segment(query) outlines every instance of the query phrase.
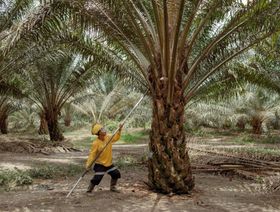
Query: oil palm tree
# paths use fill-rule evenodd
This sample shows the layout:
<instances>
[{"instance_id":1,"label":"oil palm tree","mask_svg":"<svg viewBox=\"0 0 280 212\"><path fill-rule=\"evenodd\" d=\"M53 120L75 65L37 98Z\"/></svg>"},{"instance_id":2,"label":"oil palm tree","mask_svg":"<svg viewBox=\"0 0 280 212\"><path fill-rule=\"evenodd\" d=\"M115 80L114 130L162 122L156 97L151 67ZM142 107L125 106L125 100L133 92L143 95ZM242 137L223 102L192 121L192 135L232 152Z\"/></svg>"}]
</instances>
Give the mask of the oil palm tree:
<instances>
[{"instance_id":1,"label":"oil palm tree","mask_svg":"<svg viewBox=\"0 0 280 212\"><path fill-rule=\"evenodd\" d=\"M279 103L279 95L276 93L266 89L263 89L254 85L247 84L243 86L243 90L240 94L236 93L235 96L228 97L227 99L213 100L202 100L199 102L193 103L186 111L187 115L191 116L190 124L203 125L212 127L221 128L226 124L230 127L237 126L240 130L244 130L246 123L252 127L252 134L261 134L265 126L268 125L277 119L277 112L280 108Z\"/></svg>"},{"instance_id":2,"label":"oil palm tree","mask_svg":"<svg viewBox=\"0 0 280 212\"><path fill-rule=\"evenodd\" d=\"M263 123L270 121L275 128L278 128L279 119L277 107L274 102L277 101L277 93L280 94L280 71L279 67L280 62L279 58L280 54L279 50L280 42L279 34L275 34L274 36L264 42L260 45L256 46L246 59L245 63L236 62L238 63L231 67L237 81L245 83L244 87L246 91L243 95L240 96L240 101L245 102L240 112L245 111L249 114L244 114L245 118L241 119L239 125L244 127L244 121L246 120L253 126L253 133L260 134L262 130ZM248 82L252 85L253 84L260 88L246 85ZM259 89L264 87L264 90ZM267 94L269 98L265 97Z\"/></svg>"},{"instance_id":3,"label":"oil palm tree","mask_svg":"<svg viewBox=\"0 0 280 212\"><path fill-rule=\"evenodd\" d=\"M137 100L138 96L135 97L135 94L140 94L136 92L131 92L131 89L137 87L136 85L129 85L129 83L126 83L127 77L120 78L113 73L103 73L103 74L93 79L92 86L88 87L84 92L72 99L70 101L75 109L81 113L87 116L93 123L97 122L101 122L105 124L108 120L125 118L123 117L127 114L127 110L131 109Z\"/></svg>"},{"instance_id":4,"label":"oil palm tree","mask_svg":"<svg viewBox=\"0 0 280 212\"><path fill-rule=\"evenodd\" d=\"M257 134L261 134L265 123L267 124L275 119L275 115L280 108L279 103L280 98L275 92L273 93L263 89L261 89L255 86L250 86L246 85L246 92L237 99L236 100L236 104L238 101L238 106L236 106L235 112L240 115L244 117L252 127L252 133Z\"/></svg>"},{"instance_id":5,"label":"oil palm tree","mask_svg":"<svg viewBox=\"0 0 280 212\"><path fill-rule=\"evenodd\" d=\"M12 97L18 97L19 93L22 97L22 93L14 82L19 82L20 80L14 78L12 73L17 71L33 61L37 57L42 56L45 52L39 56L37 49L38 48L34 48L34 45L30 45L30 41L26 41L25 36L27 34L28 28L24 23L26 19L31 13L36 5L36 1L32 0L14 0L10 1L4 0L0 0L0 82L1 104L1 121L2 131L7 132L7 122L7 118L10 113L14 111L18 106L13 103L17 101ZM12 32L17 32L17 36L11 37ZM32 55L36 55L36 57L31 57Z\"/></svg>"},{"instance_id":6,"label":"oil palm tree","mask_svg":"<svg viewBox=\"0 0 280 212\"><path fill-rule=\"evenodd\" d=\"M18 99L24 97L24 96L20 89L17 88L18 84L16 83L12 83L6 80L4 82L4 80L0 78L0 129L1 133L6 134L8 133L8 119L9 115L19 109L20 105L18 101Z\"/></svg>"},{"instance_id":7,"label":"oil palm tree","mask_svg":"<svg viewBox=\"0 0 280 212\"><path fill-rule=\"evenodd\" d=\"M63 136L58 125L58 119L62 108L70 97L78 93L89 83L94 73L93 69L92 61L87 61L83 60L77 56L69 55L64 55L54 61L50 60L51 56L46 56L45 60L42 60L28 67L28 69L22 71L21 76L26 82L26 93L30 99L38 105L42 112L42 116L47 122L49 134L52 141L56 141L63 140Z\"/></svg>"},{"instance_id":8,"label":"oil palm tree","mask_svg":"<svg viewBox=\"0 0 280 212\"><path fill-rule=\"evenodd\" d=\"M28 132L32 133L36 132L36 128L39 124L38 113L38 106L32 102L30 102L27 98L20 100L20 108L9 116L9 123L12 129L13 129L12 132Z\"/></svg>"},{"instance_id":9,"label":"oil palm tree","mask_svg":"<svg viewBox=\"0 0 280 212\"><path fill-rule=\"evenodd\" d=\"M9 113L13 112L12 111L12 105L11 107L9 100L8 102L7 97L1 97L0 95L0 130L2 134L7 134L8 132L8 119L7 121Z\"/></svg>"},{"instance_id":10,"label":"oil palm tree","mask_svg":"<svg viewBox=\"0 0 280 212\"><path fill-rule=\"evenodd\" d=\"M67 127L71 126L72 117L73 113L73 108L72 110L73 106L70 104L72 103L66 102L63 108L64 124Z\"/></svg>"}]
</instances>

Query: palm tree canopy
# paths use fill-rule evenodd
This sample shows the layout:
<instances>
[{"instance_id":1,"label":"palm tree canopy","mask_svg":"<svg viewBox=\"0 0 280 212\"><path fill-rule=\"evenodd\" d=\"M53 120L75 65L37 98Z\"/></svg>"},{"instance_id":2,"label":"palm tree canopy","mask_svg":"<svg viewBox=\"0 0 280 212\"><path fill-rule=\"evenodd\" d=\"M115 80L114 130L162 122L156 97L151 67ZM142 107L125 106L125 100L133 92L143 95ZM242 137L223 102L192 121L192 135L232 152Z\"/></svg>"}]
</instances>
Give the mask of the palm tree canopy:
<instances>
[{"instance_id":1,"label":"palm tree canopy","mask_svg":"<svg viewBox=\"0 0 280 212\"><path fill-rule=\"evenodd\" d=\"M159 87L159 83L153 83L150 77L158 80L167 81L169 103L172 99L176 82L180 80L185 91L185 99L187 103L205 82L213 77L221 67L234 58L279 30L279 5L277 0L257 0L244 3L238 0L191 0L153 0L149 1L131 0L97 0L93 1L89 0L75 1L60 0L52 2L53 11L79 11L81 24L87 29L92 28L107 38L105 47L117 52L120 57L132 61L135 68L135 72L146 80L150 89L154 93Z\"/></svg>"}]
</instances>

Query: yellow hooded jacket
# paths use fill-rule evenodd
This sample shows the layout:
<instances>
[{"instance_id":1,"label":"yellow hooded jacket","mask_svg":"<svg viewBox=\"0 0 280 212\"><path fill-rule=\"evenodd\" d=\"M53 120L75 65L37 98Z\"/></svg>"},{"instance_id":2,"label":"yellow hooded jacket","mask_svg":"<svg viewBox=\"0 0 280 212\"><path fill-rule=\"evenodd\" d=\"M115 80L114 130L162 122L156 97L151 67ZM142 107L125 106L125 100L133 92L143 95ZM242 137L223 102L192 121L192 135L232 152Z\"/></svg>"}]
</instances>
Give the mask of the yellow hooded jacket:
<instances>
[{"instance_id":1,"label":"yellow hooded jacket","mask_svg":"<svg viewBox=\"0 0 280 212\"><path fill-rule=\"evenodd\" d=\"M119 130L114 136L111 141L96 161L95 163L100 164L106 167L108 167L112 165L112 144L119 140L121 135L121 133ZM102 150L111 138L111 135L106 135L104 141L101 140L97 138L93 141L91 149L86 163L86 168L89 169L93 162L95 158Z\"/></svg>"}]
</instances>

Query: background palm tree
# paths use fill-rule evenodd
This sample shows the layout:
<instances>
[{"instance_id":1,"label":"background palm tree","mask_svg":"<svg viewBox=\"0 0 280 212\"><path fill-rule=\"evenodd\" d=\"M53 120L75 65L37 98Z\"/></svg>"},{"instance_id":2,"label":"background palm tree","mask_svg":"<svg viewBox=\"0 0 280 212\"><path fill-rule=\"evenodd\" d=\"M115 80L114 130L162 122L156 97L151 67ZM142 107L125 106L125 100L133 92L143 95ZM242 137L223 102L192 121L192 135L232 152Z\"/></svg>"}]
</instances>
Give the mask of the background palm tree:
<instances>
[{"instance_id":1,"label":"background palm tree","mask_svg":"<svg viewBox=\"0 0 280 212\"><path fill-rule=\"evenodd\" d=\"M261 134L265 126L266 126L276 118L275 115L280 108L279 101L280 100L279 95L271 93L271 92L258 88L254 86L247 86L246 93L240 96L236 101L240 105L236 109L235 113L243 115L252 127L254 134Z\"/></svg>"},{"instance_id":2,"label":"background palm tree","mask_svg":"<svg viewBox=\"0 0 280 212\"><path fill-rule=\"evenodd\" d=\"M38 129L35 129L39 126L38 111L38 106L32 102L28 101L28 99L22 99L20 102L20 108L9 116L9 123L11 127L11 132L17 132L32 133L36 133Z\"/></svg>"},{"instance_id":3,"label":"background palm tree","mask_svg":"<svg viewBox=\"0 0 280 212\"><path fill-rule=\"evenodd\" d=\"M100 122L106 125L115 120L114 127L117 127L117 122L121 121L127 114L128 112L134 105L140 97L140 93L136 91L142 88L134 84L126 83L127 77L123 77L121 78L113 73L105 73L101 75L94 78L93 81L92 86L88 87L85 91L71 100L73 108L75 108L77 112L79 112L85 115L89 118L90 122ZM141 115L140 110L135 112L130 119L130 123L126 123L128 127L132 122L137 122L136 119L141 120L140 115L145 123L148 119L149 113L147 108L145 116ZM142 104L142 110L145 106ZM142 126L144 125L142 122Z\"/></svg>"},{"instance_id":4,"label":"background palm tree","mask_svg":"<svg viewBox=\"0 0 280 212\"><path fill-rule=\"evenodd\" d=\"M72 103L66 102L63 108L63 112L62 113L64 117L64 124L66 127L70 127L71 125L72 118L73 114L73 106L70 104Z\"/></svg>"},{"instance_id":5,"label":"background palm tree","mask_svg":"<svg viewBox=\"0 0 280 212\"><path fill-rule=\"evenodd\" d=\"M18 99L23 98L24 96L21 90L17 88L19 84L20 84L18 80L14 78L12 79L6 79L4 80L0 78L0 129L1 133L6 134L8 133L8 119L9 115L20 108L20 105Z\"/></svg>"},{"instance_id":6,"label":"background palm tree","mask_svg":"<svg viewBox=\"0 0 280 212\"><path fill-rule=\"evenodd\" d=\"M188 116L193 117L188 122L189 127L197 128L201 126L216 128L218 129L223 128L229 128L233 129L235 125L241 130L245 130L245 125L251 125L253 134L261 134L270 125L277 120L276 115L280 108L279 105L279 95L272 91L254 86L254 85L247 84L243 85L242 92L236 94L226 99L224 98L219 100L215 99L200 100L199 102L194 102L191 106L187 108L186 112ZM212 98L213 93L211 95Z\"/></svg>"},{"instance_id":7,"label":"background palm tree","mask_svg":"<svg viewBox=\"0 0 280 212\"><path fill-rule=\"evenodd\" d=\"M58 118L61 113L61 109L70 98L81 91L89 83L94 72L91 68L93 67L90 61L84 61L78 56L68 55L60 56L60 60L56 58L56 61L49 60L49 56L44 59L32 65L26 70L22 72L21 77L25 80L26 92L31 100L39 106L42 112L41 116L47 121L49 134L51 140L56 141L64 139L58 125Z\"/></svg>"},{"instance_id":8,"label":"background palm tree","mask_svg":"<svg viewBox=\"0 0 280 212\"><path fill-rule=\"evenodd\" d=\"M7 101L7 97L0 97L0 129L1 133L6 134L8 133L8 119L7 121L9 113L13 112L11 110L12 108L10 104L9 105L9 101Z\"/></svg>"}]
</instances>

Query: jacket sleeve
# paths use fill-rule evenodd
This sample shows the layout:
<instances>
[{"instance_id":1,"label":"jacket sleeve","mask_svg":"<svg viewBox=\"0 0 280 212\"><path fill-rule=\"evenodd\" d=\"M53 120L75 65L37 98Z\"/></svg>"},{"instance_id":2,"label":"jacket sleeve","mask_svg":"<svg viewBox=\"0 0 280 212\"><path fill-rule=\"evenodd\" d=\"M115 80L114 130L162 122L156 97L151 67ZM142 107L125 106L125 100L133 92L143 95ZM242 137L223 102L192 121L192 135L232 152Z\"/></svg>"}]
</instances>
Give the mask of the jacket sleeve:
<instances>
[{"instance_id":1,"label":"jacket sleeve","mask_svg":"<svg viewBox=\"0 0 280 212\"><path fill-rule=\"evenodd\" d=\"M97 154L98 148L98 144L97 142L93 142L92 145L88 158L86 163L86 167L87 169L91 167L90 166L92 165L92 163L94 160Z\"/></svg>"},{"instance_id":2,"label":"jacket sleeve","mask_svg":"<svg viewBox=\"0 0 280 212\"><path fill-rule=\"evenodd\" d=\"M121 135L121 131L119 131L113 136L112 141L112 143L114 143L120 139ZM112 136L111 134L110 137Z\"/></svg>"}]
</instances>

